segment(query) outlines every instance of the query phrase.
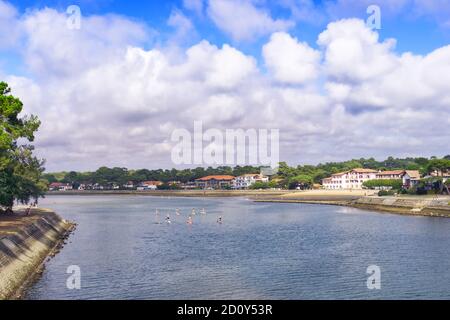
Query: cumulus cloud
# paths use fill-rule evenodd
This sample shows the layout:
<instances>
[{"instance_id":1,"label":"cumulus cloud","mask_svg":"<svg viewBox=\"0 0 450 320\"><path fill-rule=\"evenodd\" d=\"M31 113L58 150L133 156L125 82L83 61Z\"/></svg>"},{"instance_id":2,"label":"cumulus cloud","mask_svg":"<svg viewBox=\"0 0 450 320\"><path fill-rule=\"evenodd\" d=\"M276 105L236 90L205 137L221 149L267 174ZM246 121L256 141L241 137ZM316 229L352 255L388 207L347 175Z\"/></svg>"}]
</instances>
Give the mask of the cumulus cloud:
<instances>
[{"instance_id":1,"label":"cumulus cloud","mask_svg":"<svg viewBox=\"0 0 450 320\"><path fill-rule=\"evenodd\" d=\"M37 152L48 160L48 170L94 169L100 165L155 168L170 167L171 133L178 128L192 129L194 121L203 121L205 129L280 128L281 159L294 163L313 162L372 156L439 155L447 146L450 136L444 131L438 134L426 129L439 122L445 128L450 124L448 106L450 102L450 46L440 48L426 55L399 54L394 51L394 41L381 42L376 32L367 29L363 21L351 19L332 22L318 37L318 49L313 48L285 32L275 32L261 50L268 72L261 68L256 58L228 44L217 46L205 40L180 50L181 54L175 58L164 46L145 48L146 39L153 35L144 25L116 15L84 17L81 30L65 29L65 14L49 9L42 9L12 19L23 28L23 57L30 74L26 76L5 75L15 94L25 102L25 112L38 115L43 123L36 140ZM179 18L175 15L172 22L177 27Z\"/></svg>"},{"instance_id":2,"label":"cumulus cloud","mask_svg":"<svg viewBox=\"0 0 450 320\"><path fill-rule=\"evenodd\" d=\"M147 40L151 33L144 25L129 20L123 17L115 15L83 17L81 21L81 30L66 28L67 17L53 9L46 8L26 15L21 22L26 36L26 41L24 52L27 65L35 74L46 75L66 76L84 72L90 68L116 57L122 55L127 45L140 45Z\"/></svg>"},{"instance_id":3,"label":"cumulus cloud","mask_svg":"<svg viewBox=\"0 0 450 320\"><path fill-rule=\"evenodd\" d=\"M391 53L395 45L395 41L391 39L380 44L378 34L367 28L362 20L356 19L349 19L336 22L330 23L325 31L319 35L318 44L324 48L325 54L325 61L327 72L330 76L342 81L358 81L367 80L381 75L391 71L396 67L396 57Z\"/></svg>"},{"instance_id":4,"label":"cumulus cloud","mask_svg":"<svg viewBox=\"0 0 450 320\"><path fill-rule=\"evenodd\" d=\"M0 49L7 49L16 46L18 40L22 32L20 23L18 20L18 13L15 7L8 3L0 0L0 30L3 30L0 34Z\"/></svg>"},{"instance_id":5,"label":"cumulus cloud","mask_svg":"<svg viewBox=\"0 0 450 320\"><path fill-rule=\"evenodd\" d=\"M183 6L187 9L195 12L198 16L202 16L203 15L204 1L202 0L183 0Z\"/></svg>"},{"instance_id":6,"label":"cumulus cloud","mask_svg":"<svg viewBox=\"0 0 450 320\"><path fill-rule=\"evenodd\" d=\"M263 48L263 56L267 66L273 74L274 78L280 82L296 84L302 84L308 82L317 78L319 72L320 52L313 49L305 42L302 43L288 34L283 32L282 32L272 34L270 41Z\"/></svg>"},{"instance_id":7,"label":"cumulus cloud","mask_svg":"<svg viewBox=\"0 0 450 320\"><path fill-rule=\"evenodd\" d=\"M167 22L169 26L175 28L175 34L171 37L176 43L180 43L184 42L188 39L195 35L195 29L190 19L185 16L181 11L177 10L173 10Z\"/></svg>"},{"instance_id":8,"label":"cumulus cloud","mask_svg":"<svg viewBox=\"0 0 450 320\"><path fill-rule=\"evenodd\" d=\"M252 40L271 33L277 31L287 30L295 24L291 21L282 19L273 19L268 11L258 8L249 0L240 1L236 0L209 0L207 12L209 16L218 28L230 35L235 41Z\"/></svg>"}]
</instances>

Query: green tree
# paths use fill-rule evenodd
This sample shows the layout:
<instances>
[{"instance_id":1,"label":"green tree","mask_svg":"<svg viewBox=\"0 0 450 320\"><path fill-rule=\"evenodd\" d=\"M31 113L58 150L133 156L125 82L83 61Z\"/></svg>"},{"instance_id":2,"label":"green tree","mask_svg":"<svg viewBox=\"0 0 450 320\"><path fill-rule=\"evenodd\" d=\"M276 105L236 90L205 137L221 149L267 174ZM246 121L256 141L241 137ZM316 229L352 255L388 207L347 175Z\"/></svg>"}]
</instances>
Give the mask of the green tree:
<instances>
[{"instance_id":1,"label":"green tree","mask_svg":"<svg viewBox=\"0 0 450 320\"><path fill-rule=\"evenodd\" d=\"M311 189L313 185L313 179L310 175L306 175L302 174L304 175L298 175L293 177L289 179L289 186L288 184L289 189L294 189L299 188L303 190L306 189Z\"/></svg>"},{"instance_id":2,"label":"green tree","mask_svg":"<svg viewBox=\"0 0 450 320\"><path fill-rule=\"evenodd\" d=\"M21 145L18 141L30 142L34 141L34 134L40 126L40 122L36 116L26 116L20 117L23 107L22 101L10 94L11 90L5 82L0 82L0 206L5 207L7 212L11 212L15 199L23 203L27 203L32 199L36 200L43 195L46 188L46 182L41 179L44 162L33 156L33 147L28 144Z\"/></svg>"},{"instance_id":3,"label":"green tree","mask_svg":"<svg viewBox=\"0 0 450 320\"><path fill-rule=\"evenodd\" d=\"M434 171L437 171L439 175L443 176L446 171L450 171L450 160L444 159L433 159L429 161L427 168L428 172L430 173Z\"/></svg>"}]
</instances>

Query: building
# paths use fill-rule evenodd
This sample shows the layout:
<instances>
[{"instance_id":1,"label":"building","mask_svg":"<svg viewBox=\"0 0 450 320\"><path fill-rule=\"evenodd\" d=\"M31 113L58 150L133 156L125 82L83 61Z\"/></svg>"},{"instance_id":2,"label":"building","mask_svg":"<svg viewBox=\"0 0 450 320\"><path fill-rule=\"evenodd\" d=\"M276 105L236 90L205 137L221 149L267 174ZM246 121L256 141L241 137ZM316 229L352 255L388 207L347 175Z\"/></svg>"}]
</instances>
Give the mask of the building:
<instances>
[{"instance_id":1,"label":"building","mask_svg":"<svg viewBox=\"0 0 450 320\"><path fill-rule=\"evenodd\" d=\"M195 180L195 185L196 183L197 188L206 189L217 189L232 188L233 186L233 182L235 178L234 176L226 175L211 175L213 176L208 176L198 179Z\"/></svg>"},{"instance_id":2,"label":"building","mask_svg":"<svg viewBox=\"0 0 450 320\"><path fill-rule=\"evenodd\" d=\"M376 179L378 171L370 169L360 168L356 168L349 171L334 174L330 177L322 180L322 184L325 189L362 189L365 181Z\"/></svg>"},{"instance_id":3,"label":"building","mask_svg":"<svg viewBox=\"0 0 450 320\"><path fill-rule=\"evenodd\" d=\"M435 177L441 177L443 180L443 182L447 182L445 181L450 180L450 170L444 171L440 170L436 170L432 172L431 172L430 176Z\"/></svg>"},{"instance_id":4,"label":"building","mask_svg":"<svg viewBox=\"0 0 450 320\"><path fill-rule=\"evenodd\" d=\"M402 179L403 176L405 172L405 170L393 170L391 171L379 171L376 176L376 179L385 179L389 180L394 179Z\"/></svg>"},{"instance_id":5,"label":"building","mask_svg":"<svg viewBox=\"0 0 450 320\"><path fill-rule=\"evenodd\" d=\"M164 183L160 181L144 181L140 183L137 188L138 191L151 190L157 190L158 186L160 186Z\"/></svg>"},{"instance_id":6,"label":"building","mask_svg":"<svg viewBox=\"0 0 450 320\"><path fill-rule=\"evenodd\" d=\"M245 174L235 178L233 182L233 188L236 189L247 189L252 185L257 182L268 182L269 178L268 177L261 174Z\"/></svg>"},{"instance_id":7,"label":"building","mask_svg":"<svg viewBox=\"0 0 450 320\"><path fill-rule=\"evenodd\" d=\"M71 184L67 183L54 182L49 185L49 191L68 191L73 190L73 186Z\"/></svg>"},{"instance_id":8,"label":"building","mask_svg":"<svg viewBox=\"0 0 450 320\"><path fill-rule=\"evenodd\" d=\"M405 170L402 176L403 186L404 188L408 189L412 187L417 186L421 179L420 174L421 173L417 170Z\"/></svg>"},{"instance_id":9,"label":"building","mask_svg":"<svg viewBox=\"0 0 450 320\"><path fill-rule=\"evenodd\" d=\"M410 188L416 186L420 180L420 172L417 170L403 170L381 171L377 171L370 169L357 168L349 171L334 174L330 177L322 180L323 189L363 189L363 183L369 180L402 180L404 188Z\"/></svg>"},{"instance_id":10,"label":"building","mask_svg":"<svg viewBox=\"0 0 450 320\"><path fill-rule=\"evenodd\" d=\"M188 190L192 190L197 188L197 184L195 182L189 181L185 183L183 183L180 185L181 189Z\"/></svg>"},{"instance_id":11,"label":"building","mask_svg":"<svg viewBox=\"0 0 450 320\"><path fill-rule=\"evenodd\" d=\"M126 189L135 189L135 185L133 181L128 181L127 183L122 186Z\"/></svg>"}]
</instances>

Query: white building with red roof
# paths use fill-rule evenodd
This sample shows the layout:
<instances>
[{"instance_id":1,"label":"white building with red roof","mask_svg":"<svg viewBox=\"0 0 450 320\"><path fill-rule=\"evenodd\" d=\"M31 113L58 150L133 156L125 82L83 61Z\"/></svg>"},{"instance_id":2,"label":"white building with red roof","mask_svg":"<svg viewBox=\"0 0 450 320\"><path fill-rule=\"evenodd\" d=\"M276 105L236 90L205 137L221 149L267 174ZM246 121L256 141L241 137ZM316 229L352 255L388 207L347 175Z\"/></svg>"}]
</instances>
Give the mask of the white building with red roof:
<instances>
[{"instance_id":1,"label":"white building with red roof","mask_svg":"<svg viewBox=\"0 0 450 320\"><path fill-rule=\"evenodd\" d=\"M376 179L378 171L370 169L360 168L356 168L351 170L334 174L330 177L322 180L322 184L325 189L362 189L364 182L370 180Z\"/></svg>"}]
</instances>

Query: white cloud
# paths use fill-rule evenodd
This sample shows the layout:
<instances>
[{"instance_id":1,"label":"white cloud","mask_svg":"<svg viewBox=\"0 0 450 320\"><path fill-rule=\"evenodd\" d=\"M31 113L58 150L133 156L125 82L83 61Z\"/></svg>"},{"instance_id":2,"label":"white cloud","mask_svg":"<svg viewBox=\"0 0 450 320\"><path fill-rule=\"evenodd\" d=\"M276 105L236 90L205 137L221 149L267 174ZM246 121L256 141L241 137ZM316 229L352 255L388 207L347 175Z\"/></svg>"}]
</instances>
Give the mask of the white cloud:
<instances>
[{"instance_id":1,"label":"white cloud","mask_svg":"<svg viewBox=\"0 0 450 320\"><path fill-rule=\"evenodd\" d=\"M318 44L324 48L325 54L325 64L328 75L342 81L360 81L370 79L392 71L397 65L397 59L391 52L395 45L395 41L391 39L381 43L378 40L378 34L367 28L362 20L356 19L348 19L330 23L325 31L319 35Z\"/></svg>"},{"instance_id":2,"label":"white cloud","mask_svg":"<svg viewBox=\"0 0 450 320\"><path fill-rule=\"evenodd\" d=\"M0 49L6 49L11 48L16 46L22 31L21 28L20 23L18 20L18 13L15 7L4 1L0 0L0 30L2 31L0 34Z\"/></svg>"},{"instance_id":3,"label":"white cloud","mask_svg":"<svg viewBox=\"0 0 450 320\"><path fill-rule=\"evenodd\" d=\"M148 40L150 32L144 25L133 22L123 17L114 15L82 17L80 30L66 28L66 16L52 9L47 8L42 10L33 12L24 17L22 24L27 37L25 49L25 57L28 67L37 74L56 75L71 75L83 72L94 66L113 58L122 55L127 45L139 45Z\"/></svg>"},{"instance_id":4,"label":"white cloud","mask_svg":"<svg viewBox=\"0 0 450 320\"><path fill-rule=\"evenodd\" d=\"M320 52L313 49L305 42L300 42L288 34L283 32L281 32L272 34L269 44L268 42L263 48L263 56L266 64L276 80L286 83L301 84L308 82L317 78L319 72Z\"/></svg>"},{"instance_id":5,"label":"white cloud","mask_svg":"<svg viewBox=\"0 0 450 320\"><path fill-rule=\"evenodd\" d=\"M315 50L286 33L275 33L264 47L263 54L270 72L266 74L259 68L255 58L229 45L218 47L207 41L202 41L186 49L178 49L183 53L175 58L162 46L144 49L145 40L153 33L141 24L116 16L84 17L81 30L64 30L65 15L48 8L15 17L13 22L23 26L23 49L25 65L31 73L28 77L10 75L5 77L17 95L25 102L25 113L34 113L42 119L42 127L37 136L36 144L38 153L48 159L48 170L93 169L101 165L156 168L170 167L171 133L176 128L192 129L193 121L202 120L206 128L280 128L281 159L294 163L346 159L350 157L399 155L440 155L448 146L449 134L444 131L438 134L429 128L436 123L448 127L450 95L450 46L440 48L426 55L398 54L393 50L392 42L380 42L377 34L368 30L360 20L344 20L331 23L319 37L319 49Z\"/></svg>"},{"instance_id":6,"label":"white cloud","mask_svg":"<svg viewBox=\"0 0 450 320\"><path fill-rule=\"evenodd\" d=\"M169 26L175 28L175 32L173 36L172 35L172 40L178 43L183 43L196 35L195 29L190 19L185 16L181 11L177 10L173 10L167 22Z\"/></svg>"},{"instance_id":7,"label":"white cloud","mask_svg":"<svg viewBox=\"0 0 450 320\"><path fill-rule=\"evenodd\" d=\"M209 0L207 12L209 16L219 29L230 35L236 41L255 40L255 39L273 32L287 30L295 24L292 21L280 19L273 19L268 12L255 6L251 1L247 0L240 1L236 0Z\"/></svg>"},{"instance_id":8,"label":"white cloud","mask_svg":"<svg viewBox=\"0 0 450 320\"><path fill-rule=\"evenodd\" d=\"M202 16L203 12L204 2L203 0L183 0L183 6L187 9L195 12L198 16Z\"/></svg>"}]
</instances>

